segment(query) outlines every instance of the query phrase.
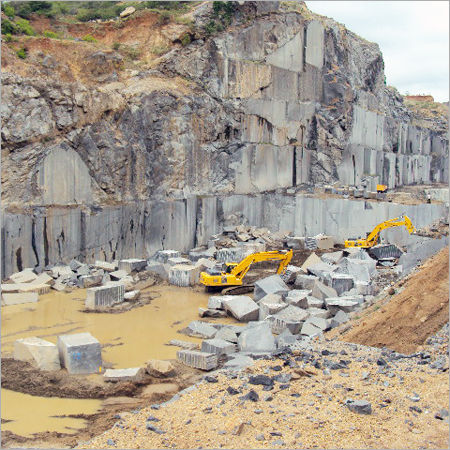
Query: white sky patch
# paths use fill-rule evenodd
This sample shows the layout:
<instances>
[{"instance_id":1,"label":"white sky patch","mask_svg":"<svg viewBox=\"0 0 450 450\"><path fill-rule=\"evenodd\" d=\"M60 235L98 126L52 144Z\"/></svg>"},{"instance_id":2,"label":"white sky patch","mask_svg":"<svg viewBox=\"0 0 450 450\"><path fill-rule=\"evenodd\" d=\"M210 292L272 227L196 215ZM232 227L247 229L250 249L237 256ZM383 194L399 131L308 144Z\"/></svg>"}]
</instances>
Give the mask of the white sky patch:
<instances>
[{"instance_id":1,"label":"white sky patch","mask_svg":"<svg viewBox=\"0 0 450 450\"><path fill-rule=\"evenodd\" d=\"M387 84L396 87L401 93L433 95L436 101L443 102L449 100L449 1L317 1L305 2L311 11L324 15L344 24L347 28L367 40L378 44L383 54Z\"/></svg>"}]
</instances>

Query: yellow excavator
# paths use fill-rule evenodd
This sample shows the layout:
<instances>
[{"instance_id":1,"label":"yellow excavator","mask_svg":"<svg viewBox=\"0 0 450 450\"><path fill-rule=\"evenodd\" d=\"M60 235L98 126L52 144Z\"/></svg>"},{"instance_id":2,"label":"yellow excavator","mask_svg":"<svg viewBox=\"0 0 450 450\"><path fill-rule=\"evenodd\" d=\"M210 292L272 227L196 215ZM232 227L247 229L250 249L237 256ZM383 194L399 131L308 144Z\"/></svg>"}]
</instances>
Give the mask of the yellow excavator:
<instances>
[{"instance_id":1,"label":"yellow excavator","mask_svg":"<svg viewBox=\"0 0 450 450\"><path fill-rule=\"evenodd\" d=\"M207 287L218 287L239 286L243 285L243 279L253 263L265 261L281 261L277 270L277 274L281 274L285 272L286 268L291 260L293 255L292 249L288 251L271 251L254 253L248 256L238 263L223 263L220 268L215 267L206 271L208 272L201 272L200 277L200 282Z\"/></svg>"},{"instance_id":2,"label":"yellow excavator","mask_svg":"<svg viewBox=\"0 0 450 450\"><path fill-rule=\"evenodd\" d=\"M385 221L379 224L369 233L367 233L367 237L364 239L350 239L345 241L345 247L348 248L353 247L366 248L370 248L378 244L379 240L379 236L380 232L387 228L401 226L405 226L410 234L415 232L415 228L412 223L409 217L405 215L399 217Z\"/></svg>"}]
</instances>

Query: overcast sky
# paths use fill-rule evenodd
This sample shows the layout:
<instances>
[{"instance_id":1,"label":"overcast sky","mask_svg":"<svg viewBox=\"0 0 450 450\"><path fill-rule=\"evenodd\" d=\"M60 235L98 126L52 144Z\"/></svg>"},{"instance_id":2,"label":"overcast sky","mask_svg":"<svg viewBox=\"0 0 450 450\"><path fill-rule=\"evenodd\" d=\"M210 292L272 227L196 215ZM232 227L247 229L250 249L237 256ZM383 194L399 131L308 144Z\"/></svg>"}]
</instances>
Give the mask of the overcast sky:
<instances>
[{"instance_id":1,"label":"overcast sky","mask_svg":"<svg viewBox=\"0 0 450 450\"><path fill-rule=\"evenodd\" d=\"M314 12L330 17L343 24L350 30L370 41L378 43L383 54L387 84L394 86L403 94L432 94L436 101L449 101L449 1L306 1L308 8Z\"/></svg>"}]
</instances>

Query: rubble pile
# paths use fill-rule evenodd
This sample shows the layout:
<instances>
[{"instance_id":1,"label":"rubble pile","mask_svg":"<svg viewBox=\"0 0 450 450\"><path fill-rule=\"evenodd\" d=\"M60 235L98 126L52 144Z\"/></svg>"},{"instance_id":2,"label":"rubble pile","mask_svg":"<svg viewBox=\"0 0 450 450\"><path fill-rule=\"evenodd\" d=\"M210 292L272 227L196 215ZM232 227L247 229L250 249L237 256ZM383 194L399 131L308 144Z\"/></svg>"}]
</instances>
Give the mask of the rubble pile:
<instances>
[{"instance_id":1,"label":"rubble pile","mask_svg":"<svg viewBox=\"0 0 450 450\"><path fill-rule=\"evenodd\" d=\"M181 332L204 339L201 349L218 356L215 367L208 365L210 369L218 367L221 358L227 360L226 364L233 366L233 359L237 368L247 364L245 357L271 353L288 347L293 350L305 348L313 338L322 336L325 332L348 321L350 314L372 304L380 288L374 281L378 274L377 263L364 249L347 249L323 254L320 258L313 252L301 268L288 265L289 280L287 284L280 275L272 275L256 281L253 297L248 296L216 295L209 297L208 306L209 317L218 317L220 312L225 312L246 325L242 326L217 324L198 321L193 322ZM179 359L186 363L185 353L180 354ZM201 308L200 317L206 316L205 309Z\"/></svg>"}]
</instances>

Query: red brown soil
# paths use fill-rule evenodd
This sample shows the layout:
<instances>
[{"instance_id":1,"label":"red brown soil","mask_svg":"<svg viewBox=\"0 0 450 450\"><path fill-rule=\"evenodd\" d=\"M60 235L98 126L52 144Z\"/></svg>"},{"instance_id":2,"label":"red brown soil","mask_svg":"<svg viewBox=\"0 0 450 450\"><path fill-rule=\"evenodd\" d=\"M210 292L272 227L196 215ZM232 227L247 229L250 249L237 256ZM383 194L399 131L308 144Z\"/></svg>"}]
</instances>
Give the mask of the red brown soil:
<instances>
[{"instance_id":1,"label":"red brown soil","mask_svg":"<svg viewBox=\"0 0 450 450\"><path fill-rule=\"evenodd\" d=\"M407 354L415 351L432 335L445 325L449 319L449 249L447 247L425 263L419 271L411 275L403 284L404 289L378 310L364 317L346 333L341 338L342 340L377 347L386 347Z\"/></svg>"}]
</instances>

